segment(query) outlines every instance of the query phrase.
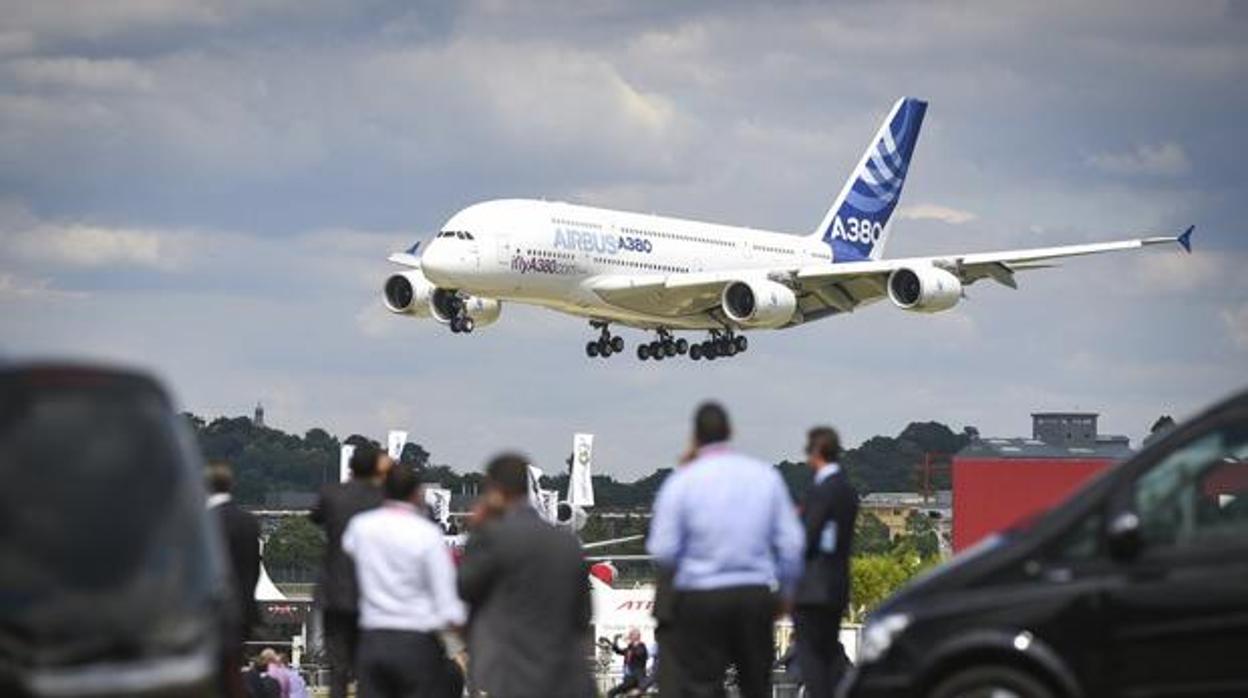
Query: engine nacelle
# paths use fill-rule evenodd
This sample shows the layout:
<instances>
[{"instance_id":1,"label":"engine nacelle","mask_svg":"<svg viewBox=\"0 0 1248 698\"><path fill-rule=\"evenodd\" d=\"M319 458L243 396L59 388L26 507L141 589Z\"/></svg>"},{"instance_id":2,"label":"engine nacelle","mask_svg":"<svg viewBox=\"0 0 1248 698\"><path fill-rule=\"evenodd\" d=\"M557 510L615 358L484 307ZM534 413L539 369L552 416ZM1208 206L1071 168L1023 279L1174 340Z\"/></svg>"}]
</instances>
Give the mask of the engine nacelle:
<instances>
[{"instance_id":1,"label":"engine nacelle","mask_svg":"<svg viewBox=\"0 0 1248 698\"><path fill-rule=\"evenodd\" d=\"M447 324L460 312L473 319L474 323L477 327L483 327L493 323L500 317L501 303L495 299L472 296L463 296L452 290L436 288L430 297L429 308L431 316L440 323Z\"/></svg>"},{"instance_id":2,"label":"engine nacelle","mask_svg":"<svg viewBox=\"0 0 1248 698\"><path fill-rule=\"evenodd\" d=\"M751 328L776 328L788 324L797 313L797 297L791 289L781 284L764 279L745 281L734 281L725 287L721 296L721 306L727 317L740 326Z\"/></svg>"},{"instance_id":3,"label":"engine nacelle","mask_svg":"<svg viewBox=\"0 0 1248 698\"><path fill-rule=\"evenodd\" d=\"M558 503L556 510L555 523L560 526L566 527L574 531L579 531L584 527L587 522L588 516L584 509L564 501Z\"/></svg>"},{"instance_id":4,"label":"engine nacelle","mask_svg":"<svg viewBox=\"0 0 1248 698\"><path fill-rule=\"evenodd\" d=\"M431 300L436 290L435 286L425 278L417 269L393 274L384 282L383 297L386 308L391 312L398 314L405 314L421 317L429 317L432 312Z\"/></svg>"},{"instance_id":5,"label":"engine nacelle","mask_svg":"<svg viewBox=\"0 0 1248 698\"><path fill-rule=\"evenodd\" d=\"M470 296L464 301L466 314L472 319L477 327L484 327L497 321L501 312L501 302L495 299Z\"/></svg>"},{"instance_id":6,"label":"engine nacelle","mask_svg":"<svg viewBox=\"0 0 1248 698\"><path fill-rule=\"evenodd\" d=\"M932 266L919 266L912 268L898 268L889 275L887 284L889 298L898 307L907 311L930 313L947 310L955 306L962 297L962 284L958 277L946 270Z\"/></svg>"}]
</instances>

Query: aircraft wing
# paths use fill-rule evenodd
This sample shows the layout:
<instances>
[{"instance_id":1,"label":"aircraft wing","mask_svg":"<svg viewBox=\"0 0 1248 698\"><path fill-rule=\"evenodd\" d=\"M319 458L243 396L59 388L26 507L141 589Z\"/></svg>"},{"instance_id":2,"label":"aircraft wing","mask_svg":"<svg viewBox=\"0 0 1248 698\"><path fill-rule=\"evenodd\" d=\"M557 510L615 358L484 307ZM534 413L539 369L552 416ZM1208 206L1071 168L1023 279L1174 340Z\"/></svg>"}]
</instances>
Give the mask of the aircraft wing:
<instances>
[{"instance_id":1,"label":"aircraft wing","mask_svg":"<svg viewBox=\"0 0 1248 698\"><path fill-rule=\"evenodd\" d=\"M632 276L619 275L600 278L590 287L607 302L631 310L675 317L710 311L717 307L724 287L735 281L763 277L790 286L798 293L800 310L808 316L838 312L850 312L860 305L886 297L888 275L900 268L927 265L936 266L956 275L966 286L982 279L991 279L1011 288L1017 288L1015 272L1055 266L1054 262L1064 258L1136 249L1151 245L1176 242L1189 252L1193 227L1178 236L1151 237L1109 242L1007 251L826 264L795 268L749 269L662 275Z\"/></svg>"},{"instance_id":2,"label":"aircraft wing","mask_svg":"<svg viewBox=\"0 0 1248 698\"><path fill-rule=\"evenodd\" d=\"M420 257L406 252L396 252L388 256L388 261L413 268L420 268L421 264Z\"/></svg>"}]
</instances>

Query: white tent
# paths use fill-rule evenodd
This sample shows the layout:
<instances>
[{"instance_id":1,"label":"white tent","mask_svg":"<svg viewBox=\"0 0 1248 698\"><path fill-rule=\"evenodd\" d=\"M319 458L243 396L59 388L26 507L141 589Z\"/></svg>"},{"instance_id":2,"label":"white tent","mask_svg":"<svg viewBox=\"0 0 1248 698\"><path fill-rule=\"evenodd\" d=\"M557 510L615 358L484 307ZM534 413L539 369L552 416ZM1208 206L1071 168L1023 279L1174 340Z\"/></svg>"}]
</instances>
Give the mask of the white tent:
<instances>
[{"instance_id":1,"label":"white tent","mask_svg":"<svg viewBox=\"0 0 1248 698\"><path fill-rule=\"evenodd\" d=\"M263 563L261 561L259 578L255 590L255 601L266 602L287 601L289 598L278 589L271 579Z\"/></svg>"}]
</instances>

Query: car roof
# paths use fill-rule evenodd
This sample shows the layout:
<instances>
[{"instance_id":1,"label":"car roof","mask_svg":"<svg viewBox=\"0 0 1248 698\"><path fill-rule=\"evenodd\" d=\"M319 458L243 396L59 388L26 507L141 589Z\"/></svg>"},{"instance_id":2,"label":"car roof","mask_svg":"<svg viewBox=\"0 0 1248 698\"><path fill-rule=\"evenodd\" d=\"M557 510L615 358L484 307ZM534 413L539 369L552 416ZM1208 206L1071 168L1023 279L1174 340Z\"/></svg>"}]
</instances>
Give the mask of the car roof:
<instances>
[{"instance_id":1,"label":"car roof","mask_svg":"<svg viewBox=\"0 0 1248 698\"><path fill-rule=\"evenodd\" d=\"M145 372L136 369L99 363L64 361L38 361L24 363L12 362L0 364L0 400L16 391L62 388L96 388L149 394L158 397L168 406L173 406L168 393L157 379Z\"/></svg>"}]
</instances>

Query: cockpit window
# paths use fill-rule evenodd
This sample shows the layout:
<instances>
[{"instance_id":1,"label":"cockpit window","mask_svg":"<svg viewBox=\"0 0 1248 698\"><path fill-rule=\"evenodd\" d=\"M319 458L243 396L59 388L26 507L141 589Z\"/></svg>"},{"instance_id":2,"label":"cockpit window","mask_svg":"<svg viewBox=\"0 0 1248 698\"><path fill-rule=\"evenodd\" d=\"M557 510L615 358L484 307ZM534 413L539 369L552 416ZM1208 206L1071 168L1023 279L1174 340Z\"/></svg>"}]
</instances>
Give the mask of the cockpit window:
<instances>
[{"instance_id":1,"label":"cockpit window","mask_svg":"<svg viewBox=\"0 0 1248 698\"><path fill-rule=\"evenodd\" d=\"M464 235L467 240L475 240L475 239L471 233L465 231Z\"/></svg>"},{"instance_id":2,"label":"cockpit window","mask_svg":"<svg viewBox=\"0 0 1248 698\"><path fill-rule=\"evenodd\" d=\"M457 238L462 240L466 239L465 233L463 232L457 232L456 235Z\"/></svg>"}]
</instances>

